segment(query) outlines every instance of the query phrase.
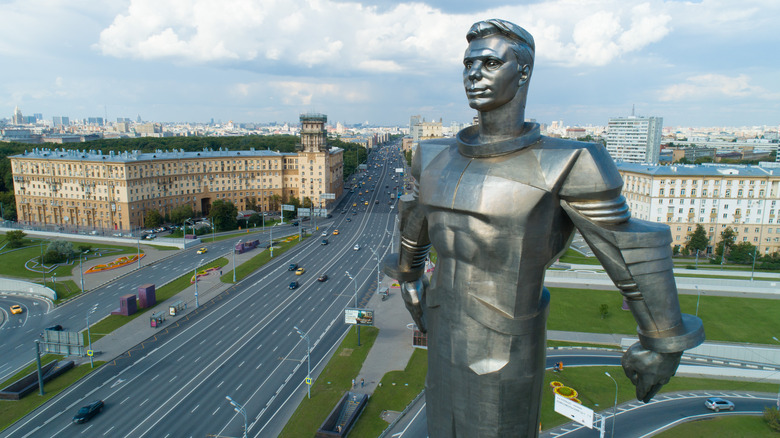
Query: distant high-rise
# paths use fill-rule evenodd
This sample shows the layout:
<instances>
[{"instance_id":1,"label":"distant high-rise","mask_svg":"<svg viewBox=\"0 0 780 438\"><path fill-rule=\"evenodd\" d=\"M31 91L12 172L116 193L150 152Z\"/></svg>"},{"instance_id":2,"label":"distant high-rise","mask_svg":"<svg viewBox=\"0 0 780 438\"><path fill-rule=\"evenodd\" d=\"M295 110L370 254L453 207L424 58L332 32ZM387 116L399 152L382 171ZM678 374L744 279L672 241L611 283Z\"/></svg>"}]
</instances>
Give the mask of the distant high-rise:
<instances>
[{"instance_id":1,"label":"distant high-rise","mask_svg":"<svg viewBox=\"0 0 780 438\"><path fill-rule=\"evenodd\" d=\"M608 123L607 144L607 151L615 161L657 164L659 160L663 118L659 117L639 117L632 116L620 118L611 118Z\"/></svg>"},{"instance_id":2,"label":"distant high-rise","mask_svg":"<svg viewBox=\"0 0 780 438\"><path fill-rule=\"evenodd\" d=\"M55 116L51 119L53 119L53 123L54 127L67 126L71 125L70 124L69 117L65 116Z\"/></svg>"},{"instance_id":3,"label":"distant high-rise","mask_svg":"<svg viewBox=\"0 0 780 438\"><path fill-rule=\"evenodd\" d=\"M17 125L25 124L24 123L24 118L21 111L17 105L12 116L12 124Z\"/></svg>"}]
</instances>

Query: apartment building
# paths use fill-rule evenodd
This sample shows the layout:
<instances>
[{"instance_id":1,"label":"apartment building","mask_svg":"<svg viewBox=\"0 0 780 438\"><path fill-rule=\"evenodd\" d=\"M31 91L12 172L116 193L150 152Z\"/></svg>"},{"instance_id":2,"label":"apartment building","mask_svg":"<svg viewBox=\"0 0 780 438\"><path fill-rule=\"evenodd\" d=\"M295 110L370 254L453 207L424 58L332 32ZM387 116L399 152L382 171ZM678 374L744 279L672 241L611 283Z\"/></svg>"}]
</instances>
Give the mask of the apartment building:
<instances>
[{"instance_id":1,"label":"apartment building","mask_svg":"<svg viewBox=\"0 0 780 438\"><path fill-rule=\"evenodd\" d=\"M720 233L730 226L737 234L737 242L749 242L758 247L759 254L770 254L780 250L780 167L771 163L764 163L760 166L706 164L702 165L680 165L664 166L619 162L618 167L624 181L623 193L634 217L645 220L665 223L670 226L674 245L684 245L698 223L703 226L710 240L709 253L720 241Z\"/></svg>"},{"instance_id":2,"label":"apartment building","mask_svg":"<svg viewBox=\"0 0 780 438\"><path fill-rule=\"evenodd\" d=\"M663 121L662 117L643 117L629 116L631 117L613 118L609 119L606 145L608 153L616 161L657 164L659 160Z\"/></svg>"},{"instance_id":3,"label":"apartment building","mask_svg":"<svg viewBox=\"0 0 780 438\"><path fill-rule=\"evenodd\" d=\"M317 205L323 193L333 193L338 198L343 190L343 149L327 148L324 131L325 116L320 115L319 120L305 125L301 135L302 141L298 153L283 153L265 150L231 151L225 150L192 152L159 150L152 153L130 152L104 154L100 151L87 151L56 149L37 149L9 157L12 167L17 214L20 223L40 225L56 225L70 228L128 230L143 227L146 211L155 210L164 215L180 205L190 205L194 211L208 214L211 204L218 199L232 202L240 210L259 208L266 211L279 209L279 204L288 200L293 196L299 199L309 198Z\"/></svg>"}]
</instances>

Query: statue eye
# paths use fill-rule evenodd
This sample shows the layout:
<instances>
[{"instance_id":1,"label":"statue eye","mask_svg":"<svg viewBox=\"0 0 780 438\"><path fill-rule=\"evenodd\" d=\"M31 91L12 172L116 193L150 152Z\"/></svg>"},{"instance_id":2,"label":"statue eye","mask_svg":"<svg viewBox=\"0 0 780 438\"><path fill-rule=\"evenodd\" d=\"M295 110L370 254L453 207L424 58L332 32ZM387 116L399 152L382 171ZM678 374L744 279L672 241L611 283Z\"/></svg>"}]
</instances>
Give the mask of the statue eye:
<instances>
[{"instance_id":1,"label":"statue eye","mask_svg":"<svg viewBox=\"0 0 780 438\"><path fill-rule=\"evenodd\" d=\"M465 60L464 63L465 68L470 69L472 67L473 63L473 62L469 60Z\"/></svg>"},{"instance_id":2,"label":"statue eye","mask_svg":"<svg viewBox=\"0 0 780 438\"><path fill-rule=\"evenodd\" d=\"M498 60L494 59L490 59L485 62L486 67L490 69L494 69L499 67L503 64Z\"/></svg>"}]
</instances>

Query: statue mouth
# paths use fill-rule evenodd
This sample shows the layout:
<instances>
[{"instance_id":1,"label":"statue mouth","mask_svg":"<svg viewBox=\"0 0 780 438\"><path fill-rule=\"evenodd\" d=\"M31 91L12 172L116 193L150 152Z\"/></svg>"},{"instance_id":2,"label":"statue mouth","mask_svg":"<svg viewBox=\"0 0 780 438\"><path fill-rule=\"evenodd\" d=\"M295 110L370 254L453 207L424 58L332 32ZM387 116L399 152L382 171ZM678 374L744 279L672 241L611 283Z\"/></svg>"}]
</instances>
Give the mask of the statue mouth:
<instances>
[{"instance_id":1,"label":"statue mouth","mask_svg":"<svg viewBox=\"0 0 780 438\"><path fill-rule=\"evenodd\" d=\"M466 90L466 91L468 95L472 95L477 96L484 94L489 91L488 88L470 88Z\"/></svg>"}]
</instances>

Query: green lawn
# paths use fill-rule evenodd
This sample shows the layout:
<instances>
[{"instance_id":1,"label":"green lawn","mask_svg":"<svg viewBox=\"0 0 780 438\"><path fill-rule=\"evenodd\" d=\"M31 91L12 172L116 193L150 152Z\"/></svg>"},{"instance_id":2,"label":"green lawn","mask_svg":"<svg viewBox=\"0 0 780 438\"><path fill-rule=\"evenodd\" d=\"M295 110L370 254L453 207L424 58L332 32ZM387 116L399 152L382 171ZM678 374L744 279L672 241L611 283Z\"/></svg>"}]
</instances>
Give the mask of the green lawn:
<instances>
[{"instance_id":1,"label":"green lawn","mask_svg":"<svg viewBox=\"0 0 780 438\"><path fill-rule=\"evenodd\" d=\"M25 397L18 401L12 401L0 400L0 430L3 430L18 420L34 410L83 377L96 369L105 362L99 361L95 361L96 367L93 369L87 364L76 367L66 372L54 379L48 382L44 386L45 396L40 396L37 391ZM74 408L73 414L75 414L76 408Z\"/></svg>"},{"instance_id":2,"label":"green lawn","mask_svg":"<svg viewBox=\"0 0 780 438\"><path fill-rule=\"evenodd\" d=\"M720 416L722 417L711 418L688 422L654 436L657 438L677 438L681 437L692 438L710 438L714 437L723 438L768 437L778 437L780 434L771 430L765 421L761 416Z\"/></svg>"},{"instance_id":3,"label":"green lawn","mask_svg":"<svg viewBox=\"0 0 780 438\"><path fill-rule=\"evenodd\" d=\"M134 314L129 316L119 315L110 315L103 319L95 323L90 325L90 332L93 343L99 339L131 321L136 318L146 314L150 311L168 310L162 308L159 303L161 303L182 291L193 284L191 281L195 271L190 271L167 284L155 290L157 305L153 307L145 309L140 309ZM197 271L201 272L211 267L226 265L227 259L222 257L200 267ZM88 335L86 329L83 333L84 341L84 345L88 345Z\"/></svg>"},{"instance_id":4,"label":"green lawn","mask_svg":"<svg viewBox=\"0 0 780 438\"><path fill-rule=\"evenodd\" d=\"M3 388L19 379L36 370L37 366L36 361L33 361L21 370L0 384L0 388ZM48 354L43 354L41 357L41 361L42 367L53 361L62 359L64 357L60 355Z\"/></svg>"},{"instance_id":5,"label":"green lawn","mask_svg":"<svg viewBox=\"0 0 780 438\"><path fill-rule=\"evenodd\" d=\"M349 332L311 388L311 400L305 397L279 436L293 438L313 436L346 391L351 390L351 381L357 376L368 353L375 341L378 331L375 327L361 327L361 346L357 348L357 335L354 326Z\"/></svg>"},{"instance_id":6,"label":"green lawn","mask_svg":"<svg viewBox=\"0 0 780 438\"><path fill-rule=\"evenodd\" d=\"M29 241L33 245L15 250L6 250L0 254L0 275L12 278L20 278L29 279L34 281L43 282L42 273L28 270L25 266L26 262L32 259L39 259L41 254L41 247L40 242L43 242L43 250L45 251L47 243L54 240L25 239L26 244ZM77 242L72 242L77 251L79 245L89 245L92 247L91 254L111 249L110 256L117 256L127 254L136 254L138 249L134 246L126 246ZM79 264L77 260L69 265L61 265L52 271L45 274L47 286L55 273L61 278L79 273Z\"/></svg>"},{"instance_id":7,"label":"green lawn","mask_svg":"<svg viewBox=\"0 0 780 438\"><path fill-rule=\"evenodd\" d=\"M401 411L424 389L425 377L427 369L427 350L415 349L404 371L394 371L386 373L381 380L381 386L377 387L367 404L359 419L350 433L351 436L364 437L377 437L389 425L380 416L382 412L386 410Z\"/></svg>"},{"instance_id":8,"label":"green lawn","mask_svg":"<svg viewBox=\"0 0 780 438\"><path fill-rule=\"evenodd\" d=\"M780 300L758 299L731 297L701 296L699 307L699 315L704 322L705 332L708 340L773 344L772 336L777 332L777 316L780 312ZM603 291L579 289L550 288L552 298L548 329L581 332L631 334L635 333L636 324L630 312L621 310L622 302L621 295L615 291ZM686 313L695 314L697 295L679 295L681 310ZM609 306L609 315L602 320L599 314L599 307L603 302ZM743 321L751 321L744 325Z\"/></svg>"},{"instance_id":9,"label":"green lawn","mask_svg":"<svg viewBox=\"0 0 780 438\"><path fill-rule=\"evenodd\" d=\"M261 251L248 260L236 267L236 281L240 281L247 276L262 266L271 261L270 253L270 249L264 249L257 247L254 251ZM274 246L274 257L278 257L285 252L299 243L297 238L285 243L286 238L281 239L274 239L278 246ZM232 270L222 275L221 281L225 283L233 283L233 275Z\"/></svg>"},{"instance_id":10,"label":"green lawn","mask_svg":"<svg viewBox=\"0 0 780 438\"><path fill-rule=\"evenodd\" d=\"M597 258L593 257L587 257L583 255L575 250L569 248L559 260L560 263L576 264L599 265L600 267L600 263Z\"/></svg>"}]
</instances>

